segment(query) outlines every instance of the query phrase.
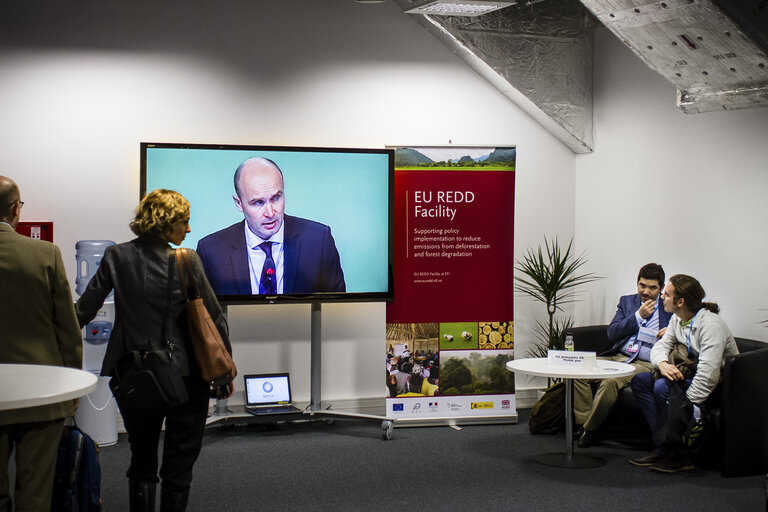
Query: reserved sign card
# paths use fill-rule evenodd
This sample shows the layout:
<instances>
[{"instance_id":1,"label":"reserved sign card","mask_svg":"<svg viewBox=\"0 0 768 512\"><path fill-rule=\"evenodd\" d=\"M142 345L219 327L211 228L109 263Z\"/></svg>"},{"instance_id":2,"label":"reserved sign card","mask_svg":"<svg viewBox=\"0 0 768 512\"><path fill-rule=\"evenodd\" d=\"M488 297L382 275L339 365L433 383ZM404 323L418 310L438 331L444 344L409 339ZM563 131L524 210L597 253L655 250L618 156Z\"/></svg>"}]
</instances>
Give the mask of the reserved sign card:
<instances>
[{"instance_id":1,"label":"reserved sign card","mask_svg":"<svg viewBox=\"0 0 768 512\"><path fill-rule=\"evenodd\" d=\"M557 350L548 350L548 364L582 368L586 370L593 370L595 365L596 356L595 352Z\"/></svg>"}]
</instances>

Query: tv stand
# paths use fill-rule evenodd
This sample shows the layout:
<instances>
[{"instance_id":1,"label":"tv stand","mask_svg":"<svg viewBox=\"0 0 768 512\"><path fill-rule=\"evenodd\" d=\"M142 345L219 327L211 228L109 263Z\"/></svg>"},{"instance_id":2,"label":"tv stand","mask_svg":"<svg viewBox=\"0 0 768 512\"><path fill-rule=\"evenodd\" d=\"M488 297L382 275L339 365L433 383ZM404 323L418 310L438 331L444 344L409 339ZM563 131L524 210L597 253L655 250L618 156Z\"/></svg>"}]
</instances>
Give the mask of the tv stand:
<instances>
[{"instance_id":1,"label":"tv stand","mask_svg":"<svg viewBox=\"0 0 768 512\"><path fill-rule=\"evenodd\" d=\"M322 343L321 326L322 308L320 302L312 302L311 307L311 340L310 373L310 403L304 413L311 416L348 417L381 420L382 437L385 441L391 439L395 420L382 416L351 412L334 411L330 406L323 410L321 402L321 378L322 370L321 363L322 359L321 355Z\"/></svg>"},{"instance_id":2,"label":"tv stand","mask_svg":"<svg viewBox=\"0 0 768 512\"><path fill-rule=\"evenodd\" d=\"M392 437L395 420L384 416L352 412L336 411L329 406L323 409L321 402L322 370L321 364L322 358L322 337L321 332L322 308L320 302L311 302L311 325L310 340L311 344L310 367L310 402L302 415L307 415L311 418L315 416L330 418L323 420L331 424L334 417L361 418L375 420L381 420L382 438L389 441ZM218 399L212 416L208 418L207 425L234 415L227 407L227 399ZM222 304L225 316L227 306Z\"/></svg>"}]
</instances>

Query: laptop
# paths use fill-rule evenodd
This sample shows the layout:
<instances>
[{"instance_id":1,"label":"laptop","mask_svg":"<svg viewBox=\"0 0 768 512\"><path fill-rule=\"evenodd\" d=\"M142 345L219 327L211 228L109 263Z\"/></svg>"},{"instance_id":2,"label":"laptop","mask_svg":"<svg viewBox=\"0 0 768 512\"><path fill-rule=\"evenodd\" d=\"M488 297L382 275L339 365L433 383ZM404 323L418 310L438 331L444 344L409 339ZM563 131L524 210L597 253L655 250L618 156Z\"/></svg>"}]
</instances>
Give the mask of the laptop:
<instances>
[{"instance_id":1,"label":"laptop","mask_svg":"<svg viewBox=\"0 0 768 512\"><path fill-rule=\"evenodd\" d=\"M246 401L245 410L250 413L256 415L300 413L302 411L292 405L290 382L288 373L273 373L271 374L252 374L244 376L244 384Z\"/></svg>"}]
</instances>

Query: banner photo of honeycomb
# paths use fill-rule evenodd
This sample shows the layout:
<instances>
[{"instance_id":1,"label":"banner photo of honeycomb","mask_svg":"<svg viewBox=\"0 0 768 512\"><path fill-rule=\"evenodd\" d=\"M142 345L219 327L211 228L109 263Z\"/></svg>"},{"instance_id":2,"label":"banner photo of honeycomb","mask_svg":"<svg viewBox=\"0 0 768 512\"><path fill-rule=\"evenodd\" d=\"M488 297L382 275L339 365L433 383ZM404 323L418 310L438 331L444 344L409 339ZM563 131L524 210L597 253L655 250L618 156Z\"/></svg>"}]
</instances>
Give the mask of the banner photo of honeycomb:
<instances>
[{"instance_id":1,"label":"banner photo of honeycomb","mask_svg":"<svg viewBox=\"0 0 768 512\"><path fill-rule=\"evenodd\" d=\"M479 337L478 342L480 349L514 349L513 322L478 322Z\"/></svg>"}]
</instances>

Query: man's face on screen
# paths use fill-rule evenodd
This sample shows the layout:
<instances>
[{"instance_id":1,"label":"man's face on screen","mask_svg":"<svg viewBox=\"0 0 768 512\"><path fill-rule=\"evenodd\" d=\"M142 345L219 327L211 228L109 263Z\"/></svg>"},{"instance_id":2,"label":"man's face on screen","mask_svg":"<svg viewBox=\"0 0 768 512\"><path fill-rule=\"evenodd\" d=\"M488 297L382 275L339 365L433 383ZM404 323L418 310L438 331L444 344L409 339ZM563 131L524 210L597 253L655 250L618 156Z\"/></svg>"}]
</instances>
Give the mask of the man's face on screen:
<instances>
[{"instance_id":1,"label":"man's face on screen","mask_svg":"<svg viewBox=\"0 0 768 512\"><path fill-rule=\"evenodd\" d=\"M278 231L282 225L285 205L284 186L280 171L268 162L256 161L246 163L242 170L239 178L238 195L234 196L236 206L244 215L250 230L262 239L268 239Z\"/></svg>"}]
</instances>

